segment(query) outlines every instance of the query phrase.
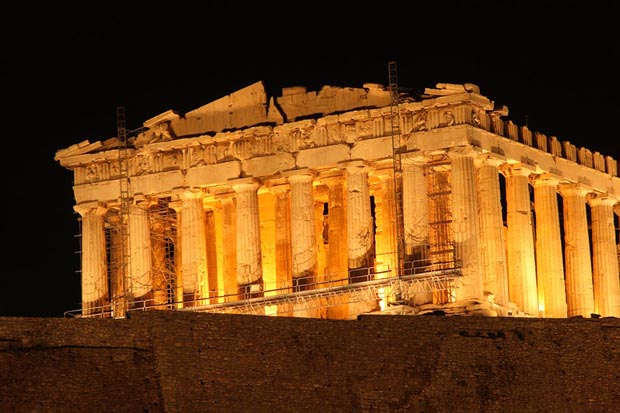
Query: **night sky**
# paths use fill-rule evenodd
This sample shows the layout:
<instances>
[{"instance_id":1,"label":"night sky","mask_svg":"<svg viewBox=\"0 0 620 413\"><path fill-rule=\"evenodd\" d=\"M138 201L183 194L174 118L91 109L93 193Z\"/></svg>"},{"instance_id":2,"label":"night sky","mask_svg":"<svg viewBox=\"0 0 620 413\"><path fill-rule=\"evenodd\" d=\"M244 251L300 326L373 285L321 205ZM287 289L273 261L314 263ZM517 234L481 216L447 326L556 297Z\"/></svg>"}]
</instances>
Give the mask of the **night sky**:
<instances>
[{"instance_id":1,"label":"night sky","mask_svg":"<svg viewBox=\"0 0 620 413\"><path fill-rule=\"evenodd\" d=\"M79 250L77 216L73 211L72 173L53 161L56 151L85 140L103 140L116 136L116 106L125 106L127 129L142 127L142 122L169 109L184 113L261 80L279 97L282 87L301 86L318 91L322 85L360 87L365 83L389 84L388 61L397 61L399 87L414 94L439 83L476 83L484 96L509 109L507 120L620 160L618 136L620 37L618 33L619 2L611 1L513 1L432 1L433 6L410 2L290 2L202 2L200 7L177 1L130 11L124 3L112 1L85 5L84 10L61 6L21 4L4 13L5 23L0 29L0 69L4 123L2 131L4 200L3 206L0 316L58 317L80 306Z\"/></svg>"}]
</instances>

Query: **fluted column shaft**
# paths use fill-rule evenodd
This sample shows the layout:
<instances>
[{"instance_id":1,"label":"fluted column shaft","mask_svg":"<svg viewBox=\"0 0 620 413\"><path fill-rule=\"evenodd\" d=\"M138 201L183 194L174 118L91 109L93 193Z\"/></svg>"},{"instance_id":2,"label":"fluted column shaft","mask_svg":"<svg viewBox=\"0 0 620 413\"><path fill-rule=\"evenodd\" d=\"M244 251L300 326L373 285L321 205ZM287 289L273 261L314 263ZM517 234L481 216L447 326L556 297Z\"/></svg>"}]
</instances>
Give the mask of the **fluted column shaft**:
<instances>
[{"instance_id":1,"label":"fluted column shaft","mask_svg":"<svg viewBox=\"0 0 620 413\"><path fill-rule=\"evenodd\" d=\"M104 223L105 208L97 206L78 206L74 206L74 210L80 214L82 218L81 235L82 241L81 250L81 269L82 273L81 280L82 285L81 287L82 311L84 315L89 315L104 310L100 307L108 304L109 296L107 276L106 249Z\"/></svg>"},{"instance_id":2,"label":"fluted column shaft","mask_svg":"<svg viewBox=\"0 0 620 413\"><path fill-rule=\"evenodd\" d=\"M131 272L129 279L128 292L130 297L134 299L145 299L147 294L151 292L152 288L152 255L150 229L148 215L145 203L138 203L130 206L129 223L130 258L130 263L129 267Z\"/></svg>"},{"instance_id":3,"label":"fluted column shaft","mask_svg":"<svg viewBox=\"0 0 620 413\"><path fill-rule=\"evenodd\" d=\"M348 267L347 228L346 208L345 185L345 177L340 173L329 177L322 177L320 180L328 186L328 244L327 259L326 280L330 286L342 285L347 283ZM327 307L327 317L333 319L344 319L348 317L349 307L346 303L341 305L331 306Z\"/></svg>"},{"instance_id":4,"label":"fluted column shaft","mask_svg":"<svg viewBox=\"0 0 620 413\"><path fill-rule=\"evenodd\" d=\"M291 242L292 272L294 283L300 286L313 283L316 276L317 254L314 201L313 184L313 176L306 173L299 172L287 178L291 187Z\"/></svg>"},{"instance_id":5,"label":"fluted column shaft","mask_svg":"<svg viewBox=\"0 0 620 413\"><path fill-rule=\"evenodd\" d=\"M345 187L345 179L343 175L337 175L335 176L321 179L328 187L328 244L329 246L327 260L327 280L347 279L348 262L346 208Z\"/></svg>"},{"instance_id":6,"label":"fluted column shaft","mask_svg":"<svg viewBox=\"0 0 620 413\"><path fill-rule=\"evenodd\" d=\"M620 283L616 245L616 239L614 219L614 206L618 200L609 197L599 196L589 200L591 211L592 239L594 307L596 313L606 317L620 317Z\"/></svg>"},{"instance_id":7,"label":"fluted column shaft","mask_svg":"<svg viewBox=\"0 0 620 413\"><path fill-rule=\"evenodd\" d=\"M508 274L502 210L499 180L499 161L491 159L481 160L478 166L478 205L480 221L481 249L481 266L483 278L483 290L493 294L495 303L507 307L509 300Z\"/></svg>"},{"instance_id":8,"label":"fluted column shaft","mask_svg":"<svg viewBox=\"0 0 620 413\"><path fill-rule=\"evenodd\" d=\"M237 237L237 282L240 287L252 284L262 284L262 262L260 238L260 223L257 192L259 184L250 178L242 178L233 182L232 186L236 193L237 201L236 207L237 223L236 233Z\"/></svg>"},{"instance_id":9,"label":"fluted column shaft","mask_svg":"<svg viewBox=\"0 0 620 413\"><path fill-rule=\"evenodd\" d=\"M175 211L176 223L177 231L176 242L174 245L174 254L175 276L172 294L174 296L175 306L178 308L184 308L184 292L183 288L184 284L183 279L183 266L182 262L183 256L183 232L182 228L183 224L183 204L181 200L181 196L177 195L175 200L169 202L168 207Z\"/></svg>"},{"instance_id":10,"label":"fluted column shaft","mask_svg":"<svg viewBox=\"0 0 620 413\"><path fill-rule=\"evenodd\" d=\"M568 316L579 316L590 317L594 310L593 283L586 206L586 199L587 191L575 184L562 184L559 189L563 199L565 243L566 288L567 294L567 310Z\"/></svg>"},{"instance_id":11,"label":"fluted column shaft","mask_svg":"<svg viewBox=\"0 0 620 413\"><path fill-rule=\"evenodd\" d=\"M562 248L560 221L557 197L558 180L545 175L533 177L536 223L536 260L537 266L539 306L542 312L542 316L552 318L561 318L567 316L567 309Z\"/></svg>"},{"instance_id":12,"label":"fluted column shaft","mask_svg":"<svg viewBox=\"0 0 620 413\"><path fill-rule=\"evenodd\" d=\"M374 245L373 222L371 214L370 201L368 183L368 174L365 165L359 162L353 162L346 165L347 177L347 211L348 263L349 269L354 269L370 267L372 263L372 253Z\"/></svg>"},{"instance_id":13,"label":"fluted column shaft","mask_svg":"<svg viewBox=\"0 0 620 413\"><path fill-rule=\"evenodd\" d=\"M428 259L429 241L429 219L428 186L425 175L422 160L414 161L403 159L403 215L405 246L407 256L407 260L412 260L414 266L425 266Z\"/></svg>"},{"instance_id":14,"label":"fluted column shaft","mask_svg":"<svg viewBox=\"0 0 620 413\"><path fill-rule=\"evenodd\" d=\"M456 299L460 300L472 298L483 298L480 252L480 241L477 194L476 189L476 178L474 160L472 155L453 152L450 155L452 162L452 211L456 261L462 263L462 276L459 281L459 287L455 292Z\"/></svg>"},{"instance_id":15,"label":"fluted column shaft","mask_svg":"<svg viewBox=\"0 0 620 413\"><path fill-rule=\"evenodd\" d=\"M270 191L274 194L275 200L275 237L276 271L276 288L280 289L292 286L292 269L291 246L291 210L290 189L290 185L279 185L270 187Z\"/></svg>"},{"instance_id":16,"label":"fluted column shaft","mask_svg":"<svg viewBox=\"0 0 620 413\"><path fill-rule=\"evenodd\" d=\"M379 275L384 277L391 276L398 276L398 250L396 226L396 215L395 182L392 170L387 171L383 170L377 173L381 183L381 207L380 222L377 218L377 235L380 231L380 242L376 241L375 253L378 261L381 261L383 268L377 267L377 271L386 271L390 270L390 273L386 273Z\"/></svg>"},{"instance_id":17,"label":"fluted column shaft","mask_svg":"<svg viewBox=\"0 0 620 413\"><path fill-rule=\"evenodd\" d=\"M151 236L152 274L152 296L153 304L158 307L155 308L164 309L169 299L168 290L168 277L166 257L166 227L162 224L162 220L158 219L149 220ZM157 215L162 214L156 212Z\"/></svg>"},{"instance_id":18,"label":"fluted column shaft","mask_svg":"<svg viewBox=\"0 0 620 413\"><path fill-rule=\"evenodd\" d=\"M195 192L187 191L180 194L182 208L181 219L181 257L183 288L185 301L189 300L191 305L207 304L207 301L200 300L208 298L208 285L206 239L206 222L203 204L203 193L199 191Z\"/></svg>"},{"instance_id":19,"label":"fluted column shaft","mask_svg":"<svg viewBox=\"0 0 620 413\"><path fill-rule=\"evenodd\" d=\"M228 195L220 199L222 211L222 242L223 248L222 255L223 269L222 274L223 278L222 282L227 301L234 301L234 295L238 292L237 273L237 227L236 204L235 200L232 196Z\"/></svg>"},{"instance_id":20,"label":"fluted column shaft","mask_svg":"<svg viewBox=\"0 0 620 413\"><path fill-rule=\"evenodd\" d=\"M510 166L505 169L506 185L507 219L507 254L510 300L526 313L537 317L539 313L535 259L535 252L533 236L533 229L531 211L531 203L528 177L530 173L528 169L515 166Z\"/></svg>"}]
</instances>

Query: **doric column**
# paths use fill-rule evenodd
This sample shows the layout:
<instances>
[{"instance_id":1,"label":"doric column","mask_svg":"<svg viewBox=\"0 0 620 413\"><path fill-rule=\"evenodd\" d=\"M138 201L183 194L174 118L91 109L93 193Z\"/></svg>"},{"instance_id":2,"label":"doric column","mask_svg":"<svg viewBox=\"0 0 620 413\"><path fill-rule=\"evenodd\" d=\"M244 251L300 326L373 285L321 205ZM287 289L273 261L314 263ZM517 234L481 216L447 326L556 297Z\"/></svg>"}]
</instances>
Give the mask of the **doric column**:
<instances>
[{"instance_id":1,"label":"doric column","mask_svg":"<svg viewBox=\"0 0 620 413\"><path fill-rule=\"evenodd\" d=\"M260 229L260 222L257 191L259 187L259 183L252 178L242 178L229 181L236 194L236 209L237 221L236 225L237 259L237 281L240 291L256 296L262 295L262 265Z\"/></svg>"},{"instance_id":2,"label":"doric column","mask_svg":"<svg viewBox=\"0 0 620 413\"><path fill-rule=\"evenodd\" d=\"M493 301L500 305L508 307L509 295L506 250L501 199L501 192L499 182L499 166L501 161L488 157L477 162L478 205L480 221L481 249L481 266L483 278L483 290L494 295Z\"/></svg>"},{"instance_id":3,"label":"doric column","mask_svg":"<svg viewBox=\"0 0 620 413\"><path fill-rule=\"evenodd\" d=\"M182 215L183 209L179 194L175 194L173 199L168 204L169 208L174 211L174 215L176 218L176 241L174 245L174 260L175 276L173 285L171 287L172 289L171 294L174 298L174 306L179 309L184 307L183 274L182 258L183 252L182 243L183 239L182 228Z\"/></svg>"},{"instance_id":4,"label":"doric column","mask_svg":"<svg viewBox=\"0 0 620 413\"><path fill-rule=\"evenodd\" d=\"M428 185L425 169L426 158L404 154L402 158L402 206L404 230L403 228L406 255L405 262L405 274L421 273L430 268L430 239ZM433 303L433 294L429 292L419 292L412 299L414 305Z\"/></svg>"},{"instance_id":5,"label":"doric column","mask_svg":"<svg viewBox=\"0 0 620 413\"><path fill-rule=\"evenodd\" d=\"M562 318L567 316L567 308L564 275L564 271L559 211L557 197L559 180L547 175L537 175L532 177L534 189L534 199L536 222L536 257L538 284L539 307L543 317L554 318Z\"/></svg>"},{"instance_id":6,"label":"doric column","mask_svg":"<svg viewBox=\"0 0 620 413\"><path fill-rule=\"evenodd\" d=\"M577 184L560 184L560 193L563 199L565 246L566 290L567 294L567 310L568 316L579 316L590 317L594 310L594 305L592 273L586 205L586 196L589 192Z\"/></svg>"},{"instance_id":7,"label":"doric column","mask_svg":"<svg viewBox=\"0 0 620 413\"><path fill-rule=\"evenodd\" d=\"M340 173L321 177L321 182L327 185L328 189L328 251L326 277L328 281L341 280L347 280L348 263L347 232L346 208L345 185L345 177Z\"/></svg>"},{"instance_id":8,"label":"doric column","mask_svg":"<svg viewBox=\"0 0 620 413\"><path fill-rule=\"evenodd\" d=\"M109 304L109 295L107 277L107 266L104 222L105 208L95 203L88 203L74 206L74 210L80 214L82 219L81 232L81 281L82 313L85 316L106 312L105 306Z\"/></svg>"},{"instance_id":9,"label":"doric column","mask_svg":"<svg viewBox=\"0 0 620 413\"><path fill-rule=\"evenodd\" d=\"M380 189L375 197L375 210L376 232L375 253L377 264L376 270L379 277L383 277L398 276L398 252L396 220L396 204L394 172L393 167L387 168L381 168L377 164L377 169L371 173L378 178L380 182Z\"/></svg>"},{"instance_id":10,"label":"doric column","mask_svg":"<svg viewBox=\"0 0 620 413\"><path fill-rule=\"evenodd\" d=\"M403 184L402 192L403 204L403 218L404 226L405 246L407 257L407 261L411 261L411 266L416 267L423 267L428 265L429 241L429 219L428 186L424 170L425 158L416 158L403 156L402 163L403 172L402 176Z\"/></svg>"},{"instance_id":11,"label":"doric column","mask_svg":"<svg viewBox=\"0 0 620 413\"><path fill-rule=\"evenodd\" d=\"M363 274L367 274L367 268L372 266L373 258L374 240L373 221L371 213L370 200L368 184L368 169L362 161L352 161L345 164L347 176L347 211L348 265L350 270L361 269ZM353 281L362 281L361 277Z\"/></svg>"},{"instance_id":12,"label":"doric column","mask_svg":"<svg viewBox=\"0 0 620 413\"><path fill-rule=\"evenodd\" d=\"M483 294L480 253L480 240L475 168L473 154L454 151L450 153L452 172L452 211L456 261L462 263L462 276L459 281L459 287L455 292L456 300L475 298L482 299Z\"/></svg>"},{"instance_id":13,"label":"doric column","mask_svg":"<svg viewBox=\"0 0 620 413\"><path fill-rule=\"evenodd\" d=\"M296 290L315 282L317 273L317 254L313 184L314 177L309 170L295 170L285 175L291 187L291 205L290 209L291 221L291 251L293 284Z\"/></svg>"},{"instance_id":14,"label":"doric column","mask_svg":"<svg viewBox=\"0 0 620 413\"><path fill-rule=\"evenodd\" d=\"M503 169L506 179L507 227L507 254L510 300L516 304L518 308L528 314L535 316L539 315L535 259L535 253L533 237L533 231L529 185L529 170L518 165L507 165Z\"/></svg>"},{"instance_id":15,"label":"doric column","mask_svg":"<svg viewBox=\"0 0 620 413\"><path fill-rule=\"evenodd\" d=\"M137 301L147 300L149 294L152 290L152 257L150 227L146 202L138 201L130 206L129 223L129 229L130 253L129 257L130 261L129 267L130 273L128 280L127 290L129 299ZM142 306L143 302L136 305Z\"/></svg>"},{"instance_id":16,"label":"doric column","mask_svg":"<svg viewBox=\"0 0 620 413\"><path fill-rule=\"evenodd\" d=\"M151 236L152 276L152 300L156 309L166 309L169 298L169 286L172 284L167 280L171 274L168 272L167 251L170 245L168 238L169 236L169 226L167 214L170 213L168 209L159 207L155 201L149 207L149 223Z\"/></svg>"},{"instance_id":17,"label":"doric column","mask_svg":"<svg viewBox=\"0 0 620 413\"><path fill-rule=\"evenodd\" d=\"M348 273L347 223L346 216L345 177L341 172L321 177L321 181L328 186L328 243L326 279L330 286L343 285L347 283ZM329 306L327 310L328 319L347 319L349 311L347 303L335 306Z\"/></svg>"},{"instance_id":18,"label":"doric column","mask_svg":"<svg viewBox=\"0 0 620 413\"><path fill-rule=\"evenodd\" d=\"M211 302L214 303L219 302L219 298L215 298L222 295L218 282L218 271L217 248L216 220L213 205L208 206L204 205L206 242L207 265L208 281L208 296L212 299Z\"/></svg>"},{"instance_id":19,"label":"doric column","mask_svg":"<svg viewBox=\"0 0 620 413\"><path fill-rule=\"evenodd\" d=\"M226 302L236 301L238 292L237 271L237 224L236 201L232 193L220 196L221 210L221 227L222 253L222 283Z\"/></svg>"},{"instance_id":20,"label":"doric column","mask_svg":"<svg viewBox=\"0 0 620 413\"><path fill-rule=\"evenodd\" d=\"M600 195L594 198L589 199L591 210L592 242L593 274L594 312L605 317L620 317L620 283L616 245L614 206L618 201L610 197Z\"/></svg>"},{"instance_id":21,"label":"doric column","mask_svg":"<svg viewBox=\"0 0 620 413\"><path fill-rule=\"evenodd\" d=\"M291 288L293 284L292 275L291 240L291 223L290 200L290 186L287 184L269 185L269 190L274 194L275 200L275 256L276 284L277 294L285 294L291 292ZM278 314L291 316L292 309L289 303L278 304Z\"/></svg>"},{"instance_id":22,"label":"doric column","mask_svg":"<svg viewBox=\"0 0 620 413\"><path fill-rule=\"evenodd\" d=\"M181 219L181 258L184 300L191 306L208 304L208 286L205 215L203 207L203 197L204 195L202 191L185 191L179 194L182 206Z\"/></svg>"}]
</instances>

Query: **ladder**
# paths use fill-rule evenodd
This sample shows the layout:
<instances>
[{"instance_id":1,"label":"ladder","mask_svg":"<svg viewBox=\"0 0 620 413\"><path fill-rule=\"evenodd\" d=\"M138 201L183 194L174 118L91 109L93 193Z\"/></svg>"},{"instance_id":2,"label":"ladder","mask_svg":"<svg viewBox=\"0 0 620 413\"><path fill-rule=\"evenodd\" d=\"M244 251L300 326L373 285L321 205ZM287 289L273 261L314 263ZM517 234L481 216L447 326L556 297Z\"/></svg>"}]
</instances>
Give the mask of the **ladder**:
<instances>
[{"instance_id":1,"label":"ladder","mask_svg":"<svg viewBox=\"0 0 620 413\"><path fill-rule=\"evenodd\" d=\"M397 275L401 277L404 273L405 249L404 228L402 191L402 166L401 153L402 147L399 118L399 92L397 74L397 64L395 61L388 62L389 80L391 130L394 184L396 238L397 244Z\"/></svg>"},{"instance_id":2,"label":"ladder","mask_svg":"<svg viewBox=\"0 0 620 413\"><path fill-rule=\"evenodd\" d=\"M119 236L120 240L119 269L123 283L123 295L122 299L123 303L123 314L117 315L123 318L129 307L129 300L132 288L131 286L130 255L129 223L130 207L129 155L125 118L125 108L122 106L117 106L117 135L119 142L119 165L120 205Z\"/></svg>"}]
</instances>

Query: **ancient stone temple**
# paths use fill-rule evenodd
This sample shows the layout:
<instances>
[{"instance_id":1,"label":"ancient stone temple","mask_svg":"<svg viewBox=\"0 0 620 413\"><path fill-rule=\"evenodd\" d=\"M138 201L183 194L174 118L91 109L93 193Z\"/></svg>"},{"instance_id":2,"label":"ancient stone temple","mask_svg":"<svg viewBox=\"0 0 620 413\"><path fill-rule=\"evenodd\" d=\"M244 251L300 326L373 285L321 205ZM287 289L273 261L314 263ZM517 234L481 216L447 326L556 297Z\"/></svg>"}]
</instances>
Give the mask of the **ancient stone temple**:
<instances>
[{"instance_id":1,"label":"ancient stone temple","mask_svg":"<svg viewBox=\"0 0 620 413\"><path fill-rule=\"evenodd\" d=\"M123 318L131 311L158 310L224 312L286 316L348 319L366 313L424 314L429 312L558 318L576 316L620 316L620 283L616 240L620 186L615 159L512 123L505 106L498 107L473 84L438 84L416 97L396 93L396 88L367 83L360 88L325 87L315 92L302 87L285 88L279 97L269 97L261 81L184 114L170 110L145 121L140 131L126 131L123 108L118 109L118 136L104 141L85 141L57 151L55 160L74 173L75 206L81 226L82 308L68 315Z\"/></svg>"}]
</instances>

